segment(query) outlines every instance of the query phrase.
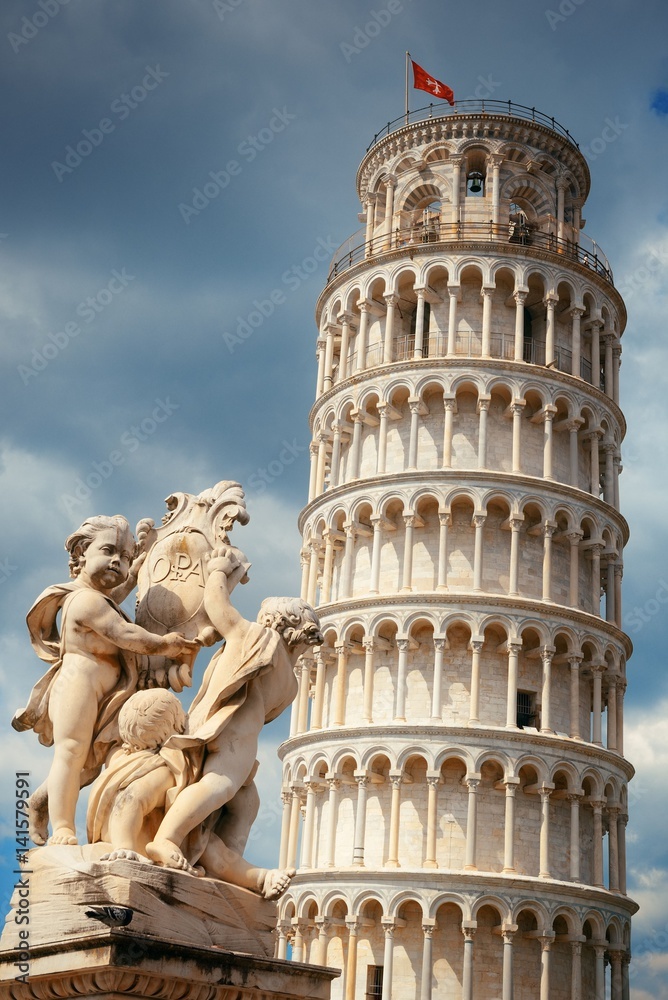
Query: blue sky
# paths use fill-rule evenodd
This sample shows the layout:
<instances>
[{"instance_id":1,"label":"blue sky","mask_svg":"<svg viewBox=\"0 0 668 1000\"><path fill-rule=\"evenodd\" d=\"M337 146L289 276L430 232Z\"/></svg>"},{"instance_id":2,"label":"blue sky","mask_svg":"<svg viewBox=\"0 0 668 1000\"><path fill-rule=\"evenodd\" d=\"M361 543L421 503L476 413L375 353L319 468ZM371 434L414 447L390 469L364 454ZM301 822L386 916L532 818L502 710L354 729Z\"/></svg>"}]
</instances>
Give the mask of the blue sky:
<instances>
[{"instance_id":1,"label":"blue sky","mask_svg":"<svg viewBox=\"0 0 668 1000\"><path fill-rule=\"evenodd\" d=\"M2 353L0 489L4 529L0 560L2 698L7 710L0 737L4 835L10 837L13 775L19 764L41 781L49 761L31 736L11 733L7 721L41 671L25 635L24 614L41 589L68 576L63 540L88 514L122 512L132 521L163 515L163 498L176 489L196 492L226 477L246 484L252 521L238 536L254 565L251 583L239 593L239 607L253 617L263 596L299 590L297 515L307 490L308 414L315 387L314 305L327 273L313 252L338 245L358 228L355 171L373 134L403 111L404 50L464 98L479 95L513 100L555 116L589 153L593 189L585 210L586 229L608 256L629 310L622 365L622 403L629 422L620 491L632 538L625 555L624 602L627 628L635 644L627 696L627 754L638 768L629 833L630 891L643 905L635 924L634 1000L668 999L668 878L665 727L668 693L664 664L668 586L664 501L668 485L668 365L664 322L668 280L668 196L663 180L668 149L668 58L665 53L668 10L662 0L562 0L545 5L529 0L329 2L322 0L68 0L5 0L0 15L3 156L0 225L0 342ZM273 748L286 728L281 721L268 729L263 747L264 822L252 845L259 860L274 857L279 773ZM411 93L412 108L426 103L426 94ZM258 308L263 322L249 325Z\"/></svg>"}]
</instances>

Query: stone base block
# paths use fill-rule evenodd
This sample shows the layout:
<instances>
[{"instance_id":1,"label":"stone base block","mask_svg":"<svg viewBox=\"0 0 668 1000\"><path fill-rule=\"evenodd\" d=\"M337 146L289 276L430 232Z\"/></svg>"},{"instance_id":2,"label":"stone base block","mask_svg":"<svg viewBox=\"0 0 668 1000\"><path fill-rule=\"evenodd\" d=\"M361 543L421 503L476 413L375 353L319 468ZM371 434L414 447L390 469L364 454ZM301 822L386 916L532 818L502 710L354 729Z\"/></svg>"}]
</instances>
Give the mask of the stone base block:
<instances>
[{"instance_id":1,"label":"stone base block","mask_svg":"<svg viewBox=\"0 0 668 1000\"><path fill-rule=\"evenodd\" d=\"M340 974L335 970L225 951L217 948L201 948L172 944L119 928L72 942L64 940L60 945L31 948L28 973L17 979L17 952L0 955L0 1000L117 1000L129 996L141 1000L329 1000L331 980Z\"/></svg>"}]
</instances>

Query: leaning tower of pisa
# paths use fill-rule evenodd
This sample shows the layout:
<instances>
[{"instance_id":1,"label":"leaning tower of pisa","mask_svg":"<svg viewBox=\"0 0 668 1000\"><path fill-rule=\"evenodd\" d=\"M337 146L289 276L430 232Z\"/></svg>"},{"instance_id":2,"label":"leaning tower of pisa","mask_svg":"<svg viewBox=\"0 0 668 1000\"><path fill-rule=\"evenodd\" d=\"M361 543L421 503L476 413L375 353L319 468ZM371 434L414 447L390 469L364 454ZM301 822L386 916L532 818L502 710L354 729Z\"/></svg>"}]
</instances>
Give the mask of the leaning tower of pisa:
<instances>
[{"instance_id":1,"label":"leaning tower of pisa","mask_svg":"<svg viewBox=\"0 0 668 1000\"><path fill-rule=\"evenodd\" d=\"M510 102L461 102L454 108L427 108L391 123L373 138L357 173L362 227L336 254L317 306L318 360L309 498L301 516L304 597L319 608L326 643L301 666L290 735L280 749L284 769L281 861L299 870L280 907L278 954L342 969L333 998L403 1000L622 1000L628 996L631 902L625 886L625 831L631 766L623 756L623 702L630 642L621 630L622 556L628 529L619 507L620 444L626 429L617 394L625 308L602 250L581 231L591 175L575 141L554 119Z\"/></svg>"}]
</instances>

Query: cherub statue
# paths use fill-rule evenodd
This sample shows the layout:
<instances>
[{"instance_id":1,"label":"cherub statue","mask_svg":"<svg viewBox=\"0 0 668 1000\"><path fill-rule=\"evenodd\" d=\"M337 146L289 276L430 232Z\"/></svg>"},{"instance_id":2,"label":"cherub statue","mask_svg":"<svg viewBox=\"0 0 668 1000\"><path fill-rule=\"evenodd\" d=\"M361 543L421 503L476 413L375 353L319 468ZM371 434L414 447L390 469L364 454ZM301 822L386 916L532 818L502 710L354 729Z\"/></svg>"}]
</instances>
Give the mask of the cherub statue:
<instances>
[{"instance_id":1,"label":"cherub statue","mask_svg":"<svg viewBox=\"0 0 668 1000\"><path fill-rule=\"evenodd\" d=\"M27 706L15 714L12 724L19 731L34 729L42 744L55 747L52 765L47 780L34 792L29 804L30 832L35 844L45 844L48 834L47 815L52 825L51 844L76 844L75 811L80 789L96 777L110 751L119 743L117 726L119 709L138 685L137 654L159 654L177 656L194 653L200 645L176 632L158 636L131 622L116 602L124 600L136 582L136 573L130 572L138 550L126 518L118 515L89 518L64 543L70 557L70 573L74 582L48 588L38 599L26 618L33 646L39 657L52 665L33 689ZM57 625L57 613L61 611L60 632Z\"/></svg>"},{"instance_id":2,"label":"cherub statue","mask_svg":"<svg viewBox=\"0 0 668 1000\"><path fill-rule=\"evenodd\" d=\"M113 753L108 764L91 789L87 814L88 837L91 843L108 842L114 849L101 857L102 862L124 859L146 862L146 844L154 836L166 810L193 777L186 753L177 749L168 749L163 746L171 735L184 732L186 717L180 702L171 691L158 688L134 693L120 711L118 722L122 746ZM237 852L231 849L214 833L209 832L197 872L249 889L268 899L276 899L284 892L295 873L294 869L274 870L251 865Z\"/></svg>"},{"instance_id":3,"label":"cherub statue","mask_svg":"<svg viewBox=\"0 0 668 1000\"><path fill-rule=\"evenodd\" d=\"M218 819L222 807L233 804L240 791L254 776L259 735L263 727L292 703L298 689L294 671L298 656L309 646L323 643L318 617L310 606L297 598L269 598L262 603L256 624L244 619L230 602L231 585L244 569L231 545L215 549L210 559L203 603L211 624L225 637L225 646L212 659L188 715L188 734L171 736L164 747L187 751L197 779L178 792L152 840L146 846L147 855L159 864L198 874L194 866L199 859L206 863L206 850L219 830Z\"/></svg>"}]
</instances>

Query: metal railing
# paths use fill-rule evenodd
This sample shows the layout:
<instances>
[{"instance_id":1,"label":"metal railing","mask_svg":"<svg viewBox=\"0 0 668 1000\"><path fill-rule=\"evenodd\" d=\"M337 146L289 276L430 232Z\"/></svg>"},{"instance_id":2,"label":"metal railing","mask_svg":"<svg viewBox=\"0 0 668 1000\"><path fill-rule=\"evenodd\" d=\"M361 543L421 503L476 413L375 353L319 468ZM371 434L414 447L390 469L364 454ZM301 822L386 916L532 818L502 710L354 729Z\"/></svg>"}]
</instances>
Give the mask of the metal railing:
<instances>
[{"instance_id":1,"label":"metal railing","mask_svg":"<svg viewBox=\"0 0 668 1000\"><path fill-rule=\"evenodd\" d=\"M567 140L579 150L579 145L570 133L552 117L532 108L510 101L472 99L457 101L453 107L442 103L429 105L402 115L389 123L376 134L367 148L367 153L383 138L405 126L434 118L475 115L497 115L516 118L549 128Z\"/></svg>"},{"instance_id":2,"label":"metal railing","mask_svg":"<svg viewBox=\"0 0 668 1000\"><path fill-rule=\"evenodd\" d=\"M439 331L424 336L421 353L416 356L415 335L400 335L393 339L390 363L431 358L447 358L448 337ZM365 370L384 364L384 343L376 342L366 349L362 369L357 369L358 351L351 352L346 359L345 378L350 377L360 370ZM454 340L454 357L482 358L482 331L456 332ZM490 358L515 361L515 346L514 335L492 331L490 335ZM526 363L541 366L546 366L546 343L532 338L524 338L522 360ZM556 345L554 349L555 361L553 367L561 372L572 374L572 351ZM593 384L591 361L581 357L580 364L580 378ZM341 367L339 362L332 367L331 385L341 382ZM602 367L600 377L600 389L605 392L605 374Z\"/></svg>"},{"instance_id":3,"label":"metal railing","mask_svg":"<svg viewBox=\"0 0 668 1000\"><path fill-rule=\"evenodd\" d=\"M368 258L403 249L410 250L428 244L466 242L492 242L521 247L530 247L566 257L592 270L612 283L613 277L607 258L594 243L591 251L570 240L562 239L551 233L515 223L471 222L438 222L434 221L425 226L413 225L350 247L350 240L345 241L334 256L327 279L328 283L345 271Z\"/></svg>"}]
</instances>

